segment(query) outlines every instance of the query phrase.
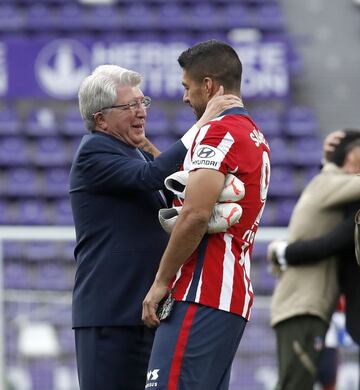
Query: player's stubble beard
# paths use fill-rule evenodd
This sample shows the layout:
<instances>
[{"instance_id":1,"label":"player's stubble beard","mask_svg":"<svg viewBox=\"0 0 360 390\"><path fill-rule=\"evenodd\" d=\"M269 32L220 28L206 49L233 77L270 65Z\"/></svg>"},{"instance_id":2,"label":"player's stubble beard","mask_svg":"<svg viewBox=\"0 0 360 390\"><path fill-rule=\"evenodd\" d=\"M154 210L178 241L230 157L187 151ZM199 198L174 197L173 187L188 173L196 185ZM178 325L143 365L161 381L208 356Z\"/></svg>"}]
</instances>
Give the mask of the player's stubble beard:
<instances>
[{"instance_id":1,"label":"player's stubble beard","mask_svg":"<svg viewBox=\"0 0 360 390\"><path fill-rule=\"evenodd\" d=\"M204 113L206 109L207 102L202 102L204 103L196 107L192 107L195 114L196 119L199 120L202 116Z\"/></svg>"}]
</instances>

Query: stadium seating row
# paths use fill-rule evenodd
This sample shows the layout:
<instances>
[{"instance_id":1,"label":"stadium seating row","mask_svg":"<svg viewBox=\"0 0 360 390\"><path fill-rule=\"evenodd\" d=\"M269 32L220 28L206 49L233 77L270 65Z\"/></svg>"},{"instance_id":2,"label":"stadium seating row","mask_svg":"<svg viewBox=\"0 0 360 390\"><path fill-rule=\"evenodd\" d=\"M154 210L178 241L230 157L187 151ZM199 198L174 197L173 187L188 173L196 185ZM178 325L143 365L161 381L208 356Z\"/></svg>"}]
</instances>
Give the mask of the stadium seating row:
<instances>
[{"instance_id":1,"label":"stadium seating row","mask_svg":"<svg viewBox=\"0 0 360 390\"><path fill-rule=\"evenodd\" d=\"M102 31L107 30L119 31L119 28L131 30L162 30L171 31L184 29L213 31L224 30L241 27L251 27L266 31L284 31L284 16L278 4L260 4L255 7L244 4L226 3L220 6L210 3L189 2L185 6L175 2L166 2L151 6L144 2L130 3L123 7L110 5L85 7L77 3L72 2L57 6L50 6L46 3L36 3L30 6L23 7L8 3L0 6L0 31L5 32L16 31L20 29L25 30L48 31L60 29L73 31L90 30Z\"/></svg>"},{"instance_id":2,"label":"stadium seating row","mask_svg":"<svg viewBox=\"0 0 360 390\"><path fill-rule=\"evenodd\" d=\"M70 106L62 110L46 107L34 107L24 115L20 114L16 108L9 106L1 106L0 111L0 135L13 135L20 134L34 137L39 136L52 136L58 134L66 136L82 136L85 132L84 125L77 106ZM295 106L284 109L268 106L258 106L249 110L252 116L267 137L279 136L292 137L315 136L318 132L318 122L314 111L310 106ZM165 106L158 104L152 106L148 111L146 131L151 135L164 135L169 134L182 135L186 129L194 123L194 114L190 108L182 105L169 111Z\"/></svg>"}]
</instances>

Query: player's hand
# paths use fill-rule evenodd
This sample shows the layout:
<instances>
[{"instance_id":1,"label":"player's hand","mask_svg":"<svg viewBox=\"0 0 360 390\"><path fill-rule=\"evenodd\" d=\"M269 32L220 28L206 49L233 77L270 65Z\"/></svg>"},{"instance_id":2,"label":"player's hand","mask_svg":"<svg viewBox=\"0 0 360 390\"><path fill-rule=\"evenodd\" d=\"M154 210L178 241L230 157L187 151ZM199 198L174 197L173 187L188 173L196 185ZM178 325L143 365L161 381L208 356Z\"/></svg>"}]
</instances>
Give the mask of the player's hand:
<instances>
[{"instance_id":1,"label":"player's hand","mask_svg":"<svg viewBox=\"0 0 360 390\"><path fill-rule=\"evenodd\" d=\"M323 160L328 161L332 152L333 152L335 148L345 136L346 135L344 131L340 130L328 134L324 140L323 147Z\"/></svg>"},{"instance_id":2,"label":"player's hand","mask_svg":"<svg viewBox=\"0 0 360 390\"><path fill-rule=\"evenodd\" d=\"M160 301L169 293L169 289L166 283L162 283L159 281L155 280L149 291L146 296L143 302L142 319L146 326L151 328L156 327L160 325L160 321L156 314L157 309Z\"/></svg>"},{"instance_id":3,"label":"player's hand","mask_svg":"<svg viewBox=\"0 0 360 390\"><path fill-rule=\"evenodd\" d=\"M208 122L216 117L222 112L228 109L236 107L243 107L243 103L240 97L233 95L228 94L224 96L224 90L223 86L220 86L218 91L215 94L209 101L206 108L205 112L196 124L199 129Z\"/></svg>"},{"instance_id":4,"label":"player's hand","mask_svg":"<svg viewBox=\"0 0 360 390\"><path fill-rule=\"evenodd\" d=\"M142 149L147 152L153 155L155 159L157 157L161 154L161 153L154 144L152 144L148 138L144 136L144 137L140 143L136 145L138 148Z\"/></svg>"}]
</instances>

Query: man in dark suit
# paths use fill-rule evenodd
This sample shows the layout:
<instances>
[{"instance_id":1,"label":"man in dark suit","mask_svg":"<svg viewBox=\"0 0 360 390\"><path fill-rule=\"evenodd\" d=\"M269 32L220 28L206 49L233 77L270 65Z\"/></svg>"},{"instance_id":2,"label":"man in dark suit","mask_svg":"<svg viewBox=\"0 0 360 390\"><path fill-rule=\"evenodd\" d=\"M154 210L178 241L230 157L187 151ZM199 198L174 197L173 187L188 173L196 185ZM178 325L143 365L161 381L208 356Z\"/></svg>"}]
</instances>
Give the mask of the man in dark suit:
<instances>
[{"instance_id":1,"label":"man in dark suit","mask_svg":"<svg viewBox=\"0 0 360 390\"><path fill-rule=\"evenodd\" d=\"M89 133L84 136L74 158L70 174L70 195L76 233L76 246L75 250L76 272L73 296L73 326L75 330L76 352L80 390L136 390L144 388L148 361L155 331L145 327L141 320L141 303L154 278L160 259L169 238L158 223L158 209L167 206L167 200L162 190L165 177L179 169L197 127L195 126L165 152L160 154L145 137L144 129L147 109L152 99L144 96L140 88L141 77L138 73L113 65L102 65L83 81L79 91L79 108ZM219 99L227 102L224 106L209 108L197 125L202 125L229 106L234 98L227 96ZM154 159L148 151L159 157Z\"/></svg>"}]
</instances>

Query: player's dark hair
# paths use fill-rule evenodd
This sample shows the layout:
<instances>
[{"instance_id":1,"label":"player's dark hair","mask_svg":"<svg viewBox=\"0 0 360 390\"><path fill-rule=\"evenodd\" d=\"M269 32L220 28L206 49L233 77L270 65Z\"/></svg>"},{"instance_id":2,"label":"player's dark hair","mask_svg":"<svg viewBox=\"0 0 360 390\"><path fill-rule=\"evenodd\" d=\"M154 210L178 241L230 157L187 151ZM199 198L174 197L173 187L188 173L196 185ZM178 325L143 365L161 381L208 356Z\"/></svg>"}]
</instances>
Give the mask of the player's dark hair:
<instances>
[{"instance_id":1,"label":"player's dark hair","mask_svg":"<svg viewBox=\"0 0 360 390\"><path fill-rule=\"evenodd\" d=\"M242 64L235 50L229 45L224 42L216 40L208 40L197 44L182 52L178 59L178 63L183 69L187 71L191 78L197 82L201 82L205 77L209 77L215 80L220 84L223 85L225 90L230 91L240 91L242 71Z\"/></svg>"},{"instance_id":2,"label":"player's dark hair","mask_svg":"<svg viewBox=\"0 0 360 390\"><path fill-rule=\"evenodd\" d=\"M344 129L345 137L341 139L340 143L335 146L335 150L331 153L329 157L329 161L334 163L339 166L342 167L344 163L346 155L352 150L356 147L360 146L360 129Z\"/></svg>"}]
</instances>

